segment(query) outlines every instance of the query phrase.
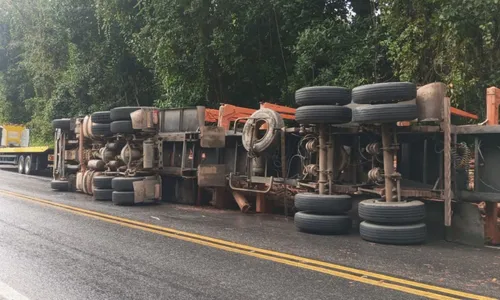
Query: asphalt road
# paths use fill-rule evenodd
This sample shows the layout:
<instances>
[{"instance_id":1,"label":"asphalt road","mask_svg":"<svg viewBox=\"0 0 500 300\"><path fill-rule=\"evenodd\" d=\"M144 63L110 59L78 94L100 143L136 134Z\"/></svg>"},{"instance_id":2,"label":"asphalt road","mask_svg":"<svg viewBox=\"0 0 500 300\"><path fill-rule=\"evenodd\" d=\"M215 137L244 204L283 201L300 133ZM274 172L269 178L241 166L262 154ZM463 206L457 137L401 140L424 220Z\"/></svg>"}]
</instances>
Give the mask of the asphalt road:
<instances>
[{"instance_id":1,"label":"asphalt road","mask_svg":"<svg viewBox=\"0 0 500 300\"><path fill-rule=\"evenodd\" d=\"M402 247L377 245L362 241L355 233L342 237L308 235L296 232L291 221L280 216L244 215L237 212L202 209L187 206L165 205L138 207L117 207L109 203L92 202L89 197L74 193L55 193L48 189L50 178L30 177L0 170L0 300L3 285L30 299L257 299L418 299L423 297L336 276L210 247L92 218L2 193L8 191L121 217L243 244L311 258L467 292L500 298L500 251L496 249L467 247L435 240L423 246Z\"/></svg>"}]
</instances>

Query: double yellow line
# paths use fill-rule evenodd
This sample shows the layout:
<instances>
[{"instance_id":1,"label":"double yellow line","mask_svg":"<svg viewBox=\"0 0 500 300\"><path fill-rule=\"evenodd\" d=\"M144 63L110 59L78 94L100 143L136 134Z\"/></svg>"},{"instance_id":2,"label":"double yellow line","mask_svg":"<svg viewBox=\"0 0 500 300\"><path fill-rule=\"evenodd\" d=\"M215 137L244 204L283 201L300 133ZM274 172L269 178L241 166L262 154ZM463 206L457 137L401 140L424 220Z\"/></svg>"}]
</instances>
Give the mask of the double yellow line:
<instances>
[{"instance_id":1,"label":"double yellow line","mask_svg":"<svg viewBox=\"0 0 500 300\"><path fill-rule=\"evenodd\" d=\"M362 270L326 262L288 254L254 247L173 229L141 222L83 209L4 190L0 190L1 194L46 205L88 217L127 227L141 230L193 243L223 250L295 267L330 275L383 288L390 289L431 299L471 299L492 300L496 298L487 297L459 291L395 277Z\"/></svg>"}]
</instances>

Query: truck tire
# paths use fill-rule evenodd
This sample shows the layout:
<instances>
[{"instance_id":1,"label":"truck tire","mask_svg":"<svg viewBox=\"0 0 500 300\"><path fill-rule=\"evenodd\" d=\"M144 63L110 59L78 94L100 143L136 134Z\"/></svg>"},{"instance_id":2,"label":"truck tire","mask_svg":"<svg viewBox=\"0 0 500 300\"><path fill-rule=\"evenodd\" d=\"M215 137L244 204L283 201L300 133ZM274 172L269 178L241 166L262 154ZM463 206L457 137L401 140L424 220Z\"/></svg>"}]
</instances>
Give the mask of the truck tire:
<instances>
[{"instance_id":1,"label":"truck tire","mask_svg":"<svg viewBox=\"0 0 500 300\"><path fill-rule=\"evenodd\" d=\"M18 173L20 174L24 174L25 170L25 160L23 155L20 155L18 158Z\"/></svg>"},{"instance_id":2,"label":"truck tire","mask_svg":"<svg viewBox=\"0 0 500 300\"><path fill-rule=\"evenodd\" d=\"M91 116L91 121L94 123L103 124L107 124L111 123L110 111L100 111L98 112L94 112Z\"/></svg>"},{"instance_id":3,"label":"truck tire","mask_svg":"<svg viewBox=\"0 0 500 300\"><path fill-rule=\"evenodd\" d=\"M58 128L65 131L69 131L71 127L71 119L70 119L64 118L66 119L55 119L52 121L52 125L54 129L58 129Z\"/></svg>"},{"instance_id":4,"label":"truck tire","mask_svg":"<svg viewBox=\"0 0 500 300\"><path fill-rule=\"evenodd\" d=\"M109 176L99 175L93 177L93 184L95 188L102 189L112 189L112 179L115 177Z\"/></svg>"},{"instance_id":5,"label":"truck tire","mask_svg":"<svg viewBox=\"0 0 500 300\"><path fill-rule=\"evenodd\" d=\"M117 107L110 110L110 115L111 121L131 120L130 115L133 112L139 109L144 108L153 108L151 107L130 106L128 107Z\"/></svg>"},{"instance_id":6,"label":"truck tire","mask_svg":"<svg viewBox=\"0 0 500 300\"><path fill-rule=\"evenodd\" d=\"M69 182L67 181L56 180L52 180L51 183L51 189L59 191L68 191L69 187Z\"/></svg>"},{"instance_id":7,"label":"truck tire","mask_svg":"<svg viewBox=\"0 0 500 300\"><path fill-rule=\"evenodd\" d=\"M351 103L351 90L347 88L342 87L330 86L313 86L311 87L304 87L300 89L295 92L295 101L298 106L319 105L345 105Z\"/></svg>"},{"instance_id":8,"label":"truck tire","mask_svg":"<svg viewBox=\"0 0 500 300\"><path fill-rule=\"evenodd\" d=\"M411 100L416 98L416 86L414 83L406 82L390 82L386 83L381 83L358 86L352 90L352 102L359 104L372 104L393 103L403 101Z\"/></svg>"},{"instance_id":9,"label":"truck tire","mask_svg":"<svg viewBox=\"0 0 500 300\"><path fill-rule=\"evenodd\" d=\"M352 208L352 201L350 195L322 195L310 193L300 193L295 195L294 203L296 208L300 211L304 211L309 213L330 214L340 214L345 213Z\"/></svg>"},{"instance_id":10,"label":"truck tire","mask_svg":"<svg viewBox=\"0 0 500 300\"><path fill-rule=\"evenodd\" d=\"M68 164L65 166L66 172L67 172L71 174L76 174L80 169L80 165L72 165Z\"/></svg>"},{"instance_id":11,"label":"truck tire","mask_svg":"<svg viewBox=\"0 0 500 300\"><path fill-rule=\"evenodd\" d=\"M119 121L113 121L110 125L110 129L111 133L116 134L132 134L137 132L137 131L133 129L131 121L126 121L123 120Z\"/></svg>"},{"instance_id":12,"label":"truck tire","mask_svg":"<svg viewBox=\"0 0 500 300\"><path fill-rule=\"evenodd\" d=\"M318 215L312 214L305 212L297 212L294 217L294 221L296 228L300 231L309 233L324 234L347 234L352 226L352 221L348 216L342 215L336 215L332 216L328 215Z\"/></svg>"},{"instance_id":13,"label":"truck tire","mask_svg":"<svg viewBox=\"0 0 500 300\"><path fill-rule=\"evenodd\" d=\"M400 104L396 103L394 104L366 105L364 105L353 108L352 113L352 122L362 124L389 123L394 123L400 121L411 121L417 118L418 114L417 107L415 103L402 103Z\"/></svg>"},{"instance_id":14,"label":"truck tire","mask_svg":"<svg viewBox=\"0 0 500 300\"><path fill-rule=\"evenodd\" d=\"M278 130L284 127L284 122L282 118L278 113L270 109L264 108L258 110L251 115L251 119L248 119L244 126L242 134L242 144L247 151L253 151L254 153L261 154L273 151L280 141L280 134ZM254 134L254 126L258 126L260 124L259 120L265 120L267 126L267 130L261 138L251 138ZM251 140L253 144L253 148L251 144Z\"/></svg>"},{"instance_id":15,"label":"truck tire","mask_svg":"<svg viewBox=\"0 0 500 300\"><path fill-rule=\"evenodd\" d=\"M340 124L347 123L351 121L351 110L349 107L329 105L312 105L310 106L305 106L299 107L296 111L295 118L298 123L303 124Z\"/></svg>"},{"instance_id":16,"label":"truck tire","mask_svg":"<svg viewBox=\"0 0 500 300\"><path fill-rule=\"evenodd\" d=\"M140 181L146 178L144 177L114 177L112 180L112 189L115 191L134 191L133 183L137 181Z\"/></svg>"},{"instance_id":17,"label":"truck tire","mask_svg":"<svg viewBox=\"0 0 500 300\"><path fill-rule=\"evenodd\" d=\"M113 191L112 194L112 200L113 204L120 206L129 206L134 205L134 198L135 200L134 192L126 191Z\"/></svg>"},{"instance_id":18,"label":"truck tire","mask_svg":"<svg viewBox=\"0 0 500 300\"><path fill-rule=\"evenodd\" d=\"M366 221L360 222L360 234L361 238L367 241L384 244L403 245L420 244L425 242L427 233L426 232L426 223L421 223L406 225L382 225L373 223Z\"/></svg>"},{"instance_id":19,"label":"truck tire","mask_svg":"<svg viewBox=\"0 0 500 300\"><path fill-rule=\"evenodd\" d=\"M27 155L24 160L24 174L29 175L35 174L35 172L32 160L32 156L31 155Z\"/></svg>"},{"instance_id":20,"label":"truck tire","mask_svg":"<svg viewBox=\"0 0 500 300\"><path fill-rule=\"evenodd\" d=\"M410 224L424 221L426 212L424 203L420 201L398 202L387 202L375 199L360 201L358 208L359 216L364 220L371 222L383 224Z\"/></svg>"},{"instance_id":21,"label":"truck tire","mask_svg":"<svg viewBox=\"0 0 500 300\"><path fill-rule=\"evenodd\" d=\"M99 137L107 137L112 135L112 133L110 129L110 124L102 124L94 123L91 128L92 134L92 136Z\"/></svg>"},{"instance_id":22,"label":"truck tire","mask_svg":"<svg viewBox=\"0 0 500 300\"><path fill-rule=\"evenodd\" d=\"M93 189L93 199L97 201L107 201L112 200L113 189L102 189L95 187Z\"/></svg>"}]
</instances>

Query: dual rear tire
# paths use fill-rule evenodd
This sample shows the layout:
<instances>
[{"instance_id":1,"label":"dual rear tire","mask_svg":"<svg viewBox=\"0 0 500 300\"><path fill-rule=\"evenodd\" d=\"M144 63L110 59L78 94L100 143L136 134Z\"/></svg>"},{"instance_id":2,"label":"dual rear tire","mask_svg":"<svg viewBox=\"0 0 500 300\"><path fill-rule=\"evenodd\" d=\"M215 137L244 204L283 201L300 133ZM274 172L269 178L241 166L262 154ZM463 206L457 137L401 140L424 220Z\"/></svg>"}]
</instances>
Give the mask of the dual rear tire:
<instances>
[{"instance_id":1,"label":"dual rear tire","mask_svg":"<svg viewBox=\"0 0 500 300\"><path fill-rule=\"evenodd\" d=\"M388 202L373 199L360 202L358 209L360 218L364 220L360 225L360 235L362 239L375 243L401 245L420 244L425 242L426 238L426 224L423 222L425 218L425 207L423 202L419 201L397 202Z\"/></svg>"},{"instance_id":2,"label":"dual rear tire","mask_svg":"<svg viewBox=\"0 0 500 300\"><path fill-rule=\"evenodd\" d=\"M352 226L352 221L346 214L352 207L352 201L350 196L346 195L321 195L310 193L300 193L295 196L295 206L298 211L294 217L294 222L297 229L302 232L308 233L336 235L347 234Z\"/></svg>"},{"instance_id":3,"label":"dual rear tire","mask_svg":"<svg viewBox=\"0 0 500 300\"><path fill-rule=\"evenodd\" d=\"M33 159L32 155L20 155L17 160L17 166L19 175L20 174L32 175L36 173L36 170L34 165L33 164Z\"/></svg>"},{"instance_id":4,"label":"dual rear tire","mask_svg":"<svg viewBox=\"0 0 500 300\"><path fill-rule=\"evenodd\" d=\"M351 109L343 106L351 102L351 90L343 87L325 86L313 86L311 87L305 87L300 89L295 92L295 102L300 107L296 110L295 119L299 124L341 124L351 122Z\"/></svg>"}]
</instances>

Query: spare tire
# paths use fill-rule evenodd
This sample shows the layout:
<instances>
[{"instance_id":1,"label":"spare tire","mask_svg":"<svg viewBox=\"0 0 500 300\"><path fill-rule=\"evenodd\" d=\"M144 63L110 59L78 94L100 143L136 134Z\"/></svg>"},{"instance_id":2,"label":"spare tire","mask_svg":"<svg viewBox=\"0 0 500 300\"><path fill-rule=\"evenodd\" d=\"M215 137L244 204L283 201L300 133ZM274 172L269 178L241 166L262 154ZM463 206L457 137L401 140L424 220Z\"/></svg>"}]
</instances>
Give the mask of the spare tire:
<instances>
[{"instance_id":1,"label":"spare tire","mask_svg":"<svg viewBox=\"0 0 500 300\"><path fill-rule=\"evenodd\" d=\"M295 92L295 101L298 106L317 105L345 105L351 103L351 90L347 88L342 87L330 86L313 86L311 87L305 87L300 89Z\"/></svg>"},{"instance_id":2,"label":"spare tire","mask_svg":"<svg viewBox=\"0 0 500 300\"><path fill-rule=\"evenodd\" d=\"M63 119L55 119L52 121L52 125L54 129L58 129L65 130L67 131L71 129L71 119L65 118Z\"/></svg>"},{"instance_id":3,"label":"spare tire","mask_svg":"<svg viewBox=\"0 0 500 300\"><path fill-rule=\"evenodd\" d=\"M284 122L281 116L276 111L266 108L255 111L246 122L243 129L242 138L242 144L247 151L259 154L268 153L274 150L280 141L280 134L279 130L284 127ZM267 129L263 135L255 137L254 135L256 130L260 132L260 126L267 123Z\"/></svg>"},{"instance_id":4,"label":"spare tire","mask_svg":"<svg viewBox=\"0 0 500 300\"><path fill-rule=\"evenodd\" d=\"M91 117L91 121L94 123L104 124L108 124L111 122L110 111L98 111L100 112L96 112L92 113Z\"/></svg>"},{"instance_id":5,"label":"spare tire","mask_svg":"<svg viewBox=\"0 0 500 300\"><path fill-rule=\"evenodd\" d=\"M367 221L360 222L360 234L361 238L367 241L384 244L403 245L420 244L426 241L427 232L425 223L420 223L408 225L384 225L372 223Z\"/></svg>"},{"instance_id":6,"label":"spare tire","mask_svg":"<svg viewBox=\"0 0 500 300\"><path fill-rule=\"evenodd\" d=\"M350 195L322 195L310 193L300 193L295 195L294 203L297 210L301 211L305 211L310 213L329 214L338 214L345 213L352 208L352 201Z\"/></svg>"},{"instance_id":7,"label":"spare tire","mask_svg":"<svg viewBox=\"0 0 500 300\"><path fill-rule=\"evenodd\" d=\"M130 114L135 111L142 108L153 108L151 107L130 106L128 107L117 107L110 110L110 115L111 121L130 120L131 120Z\"/></svg>"},{"instance_id":8,"label":"spare tire","mask_svg":"<svg viewBox=\"0 0 500 300\"><path fill-rule=\"evenodd\" d=\"M352 226L352 221L348 216L342 215L318 215L310 214L306 212L297 212L294 217L294 221L295 225L299 231L310 233L325 234L347 234Z\"/></svg>"},{"instance_id":9,"label":"spare tire","mask_svg":"<svg viewBox=\"0 0 500 300\"><path fill-rule=\"evenodd\" d=\"M359 104L366 104L389 103L411 100L416 98L417 90L415 83L405 82L389 82L387 83L380 83L358 86L352 90L352 102Z\"/></svg>"},{"instance_id":10,"label":"spare tire","mask_svg":"<svg viewBox=\"0 0 500 300\"><path fill-rule=\"evenodd\" d=\"M349 107L329 105L312 105L310 106L304 106L300 107L296 110L295 119L298 123L303 124L340 124L347 123L351 121L351 110Z\"/></svg>"},{"instance_id":11,"label":"spare tire","mask_svg":"<svg viewBox=\"0 0 500 300\"><path fill-rule=\"evenodd\" d=\"M359 202L358 208L359 216L364 220L376 223L389 224L407 224L416 223L424 220L426 212L424 203L420 201L398 202L387 202L375 199L370 199Z\"/></svg>"},{"instance_id":12,"label":"spare tire","mask_svg":"<svg viewBox=\"0 0 500 300\"><path fill-rule=\"evenodd\" d=\"M137 131L133 129L131 121L122 120L120 121L113 121L110 125L110 131L115 134L132 134L137 132Z\"/></svg>"},{"instance_id":13,"label":"spare tire","mask_svg":"<svg viewBox=\"0 0 500 300\"><path fill-rule=\"evenodd\" d=\"M415 103L395 103L393 104L367 105L363 105L356 107L352 109L352 122L362 124L387 123L394 123L400 121L411 121L416 119L418 115L417 107Z\"/></svg>"}]
</instances>

